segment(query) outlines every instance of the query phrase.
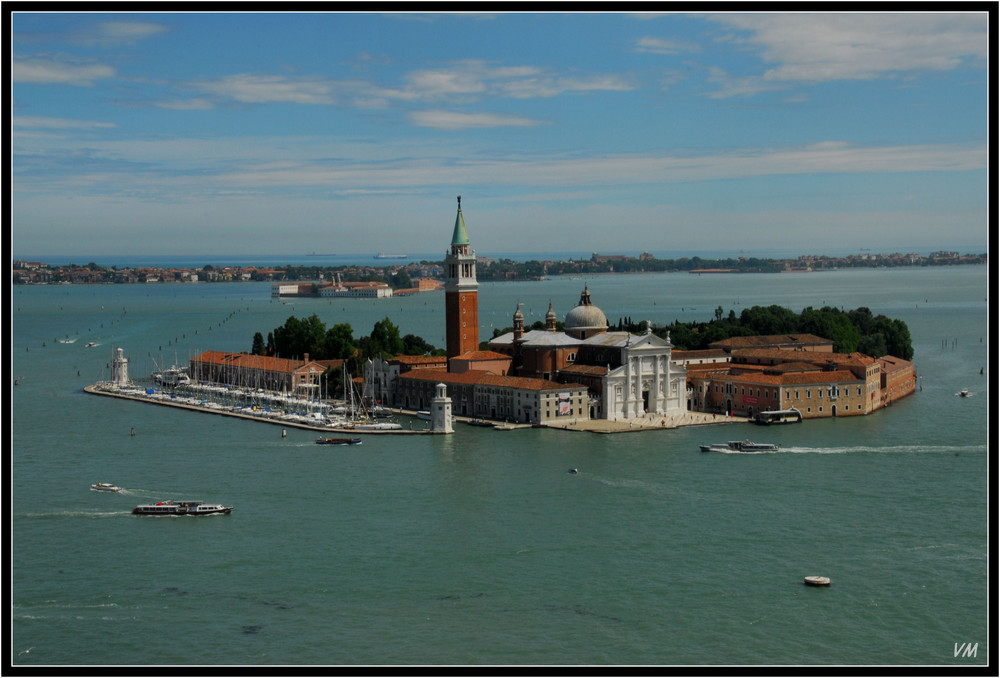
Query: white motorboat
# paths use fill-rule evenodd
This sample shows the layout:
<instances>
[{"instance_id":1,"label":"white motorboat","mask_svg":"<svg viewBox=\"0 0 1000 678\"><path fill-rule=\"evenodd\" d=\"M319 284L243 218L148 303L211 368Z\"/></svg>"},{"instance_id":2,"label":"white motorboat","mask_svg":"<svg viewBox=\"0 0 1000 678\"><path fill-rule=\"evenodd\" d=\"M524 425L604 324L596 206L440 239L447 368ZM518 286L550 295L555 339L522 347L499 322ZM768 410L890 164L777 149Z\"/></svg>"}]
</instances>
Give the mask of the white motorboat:
<instances>
[{"instance_id":1,"label":"white motorboat","mask_svg":"<svg viewBox=\"0 0 1000 678\"><path fill-rule=\"evenodd\" d=\"M716 451L725 452L752 452L775 451L779 449L778 445L767 443L755 443L746 439L745 441L732 441L722 444L699 445L702 452Z\"/></svg>"},{"instance_id":2,"label":"white motorboat","mask_svg":"<svg viewBox=\"0 0 1000 678\"><path fill-rule=\"evenodd\" d=\"M107 483L99 482L91 485L90 488L92 491L111 492L121 492L122 488L113 484Z\"/></svg>"}]
</instances>

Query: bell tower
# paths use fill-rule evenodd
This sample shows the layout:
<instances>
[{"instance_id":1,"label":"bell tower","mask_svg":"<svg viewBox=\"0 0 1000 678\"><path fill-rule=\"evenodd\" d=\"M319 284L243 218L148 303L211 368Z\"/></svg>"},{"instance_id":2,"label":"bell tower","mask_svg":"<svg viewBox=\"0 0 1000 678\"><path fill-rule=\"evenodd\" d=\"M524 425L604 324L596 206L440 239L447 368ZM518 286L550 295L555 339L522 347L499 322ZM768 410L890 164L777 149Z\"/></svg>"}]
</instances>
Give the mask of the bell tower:
<instances>
[{"instance_id":1,"label":"bell tower","mask_svg":"<svg viewBox=\"0 0 1000 678\"><path fill-rule=\"evenodd\" d=\"M458 208L450 250L445 259L446 275L445 290L446 312L446 345L447 357L451 358L479 348L478 323L478 306L475 252L470 247L461 207L461 196L458 196Z\"/></svg>"}]
</instances>

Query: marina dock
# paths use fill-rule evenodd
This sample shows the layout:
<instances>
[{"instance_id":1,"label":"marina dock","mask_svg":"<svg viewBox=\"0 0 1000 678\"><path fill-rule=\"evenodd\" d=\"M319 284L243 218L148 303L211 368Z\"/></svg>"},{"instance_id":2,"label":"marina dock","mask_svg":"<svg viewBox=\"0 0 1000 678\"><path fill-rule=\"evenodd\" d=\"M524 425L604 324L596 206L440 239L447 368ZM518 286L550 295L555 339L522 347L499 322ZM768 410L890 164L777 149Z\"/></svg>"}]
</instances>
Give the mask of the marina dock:
<instances>
[{"instance_id":1,"label":"marina dock","mask_svg":"<svg viewBox=\"0 0 1000 678\"><path fill-rule=\"evenodd\" d=\"M299 419L289 419L267 409L242 407L238 408L226 407L199 398L157 391L151 393L139 388L123 389L107 383L98 383L83 388L86 393L117 398L254 421L280 426L328 433L378 435L443 434L443 431L434 431L427 428L406 428L386 430L372 430L315 424ZM540 427L571 431L607 434L673 429L680 427L748 423L746 419L699 412L684 412L675 415L665 416L649 414L642 417L625 420L613 420L593 419L563 424L549 424ZM532 428L532 424L522 424L497 421L495 430L505 431ZM416 417L417 411L393 410L397 414ZM462 424L471 421L471 417L456 416L455 421Z\"/></svg>"}]
</instances>

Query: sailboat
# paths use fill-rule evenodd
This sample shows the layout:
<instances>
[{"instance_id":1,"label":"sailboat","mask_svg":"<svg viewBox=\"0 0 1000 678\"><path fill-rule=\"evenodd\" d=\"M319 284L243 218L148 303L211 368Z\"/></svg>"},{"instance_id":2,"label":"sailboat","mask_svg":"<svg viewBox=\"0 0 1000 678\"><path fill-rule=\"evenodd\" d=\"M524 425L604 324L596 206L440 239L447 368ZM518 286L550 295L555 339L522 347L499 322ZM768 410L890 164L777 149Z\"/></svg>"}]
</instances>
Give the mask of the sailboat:
<instances>
[{"instance_id":1,"label":"sailboat","mask_svg":"<svg viewBox=\"0 0 1000 678\"><path fill-rule=\"evenodd\" d=\"M345 372L345 401L349 401L349 419L345 428L361 431L375 431L398 430L403 428L401 424L391 421L377 421L370 416L364 405L364 399L360 397L361 403L359 408L356 404L353 382L349 374Z\"/></svg>"}]
</instances>

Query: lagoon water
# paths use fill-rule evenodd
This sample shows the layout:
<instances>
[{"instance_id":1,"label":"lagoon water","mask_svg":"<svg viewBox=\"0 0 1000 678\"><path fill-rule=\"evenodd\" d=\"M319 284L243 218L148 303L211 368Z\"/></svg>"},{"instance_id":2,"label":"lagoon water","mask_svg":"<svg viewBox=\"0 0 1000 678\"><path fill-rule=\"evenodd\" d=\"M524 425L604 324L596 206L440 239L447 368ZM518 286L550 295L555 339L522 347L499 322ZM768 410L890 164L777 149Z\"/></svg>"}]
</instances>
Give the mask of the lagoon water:
<instances>
[{"instance_id":1,"label":"lagoon water","mask_svg":"<svg viewBox=\"0 0 1000 678\"><path fill-rule=\"evenodd\" d=\"M112 349L123 346L133 378L207 350L249 350L253 334L315 312L327 324L350 322L357 338L387 315L402 331L444 346L444 299L440 292L385 300L271 299L268 283L14 287L12 309L11 653L13 665L931 665L982 666L988 663L988 488L992 456L987 431L990 396L988 270L984 266L761 275L608 275L480 285L481 339L508 324L519 301L529 323L542 319L551 301L560 317L576 304L585 283L610 320L709 320L717 306L738 312L752 305L859 307L901 319L911 328L919 392L868 417L838 418L764 429L738 424L606 436L546 429L500 432L459 425L453 436L370 436L358 447L316 446L314 433L281 427L83 394L82 387L108 377ZM233 515L198 518L132 517L132 505L170 497L234 504ZM697 444L747 437L782 445L776 454L703 454ZM97 480L124 486L122 496L88 491ZM828 575L829 588L803 587L806 575ZM955 397L966 386L974 397Z\"/></svg>"}]
</instances>

